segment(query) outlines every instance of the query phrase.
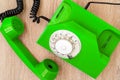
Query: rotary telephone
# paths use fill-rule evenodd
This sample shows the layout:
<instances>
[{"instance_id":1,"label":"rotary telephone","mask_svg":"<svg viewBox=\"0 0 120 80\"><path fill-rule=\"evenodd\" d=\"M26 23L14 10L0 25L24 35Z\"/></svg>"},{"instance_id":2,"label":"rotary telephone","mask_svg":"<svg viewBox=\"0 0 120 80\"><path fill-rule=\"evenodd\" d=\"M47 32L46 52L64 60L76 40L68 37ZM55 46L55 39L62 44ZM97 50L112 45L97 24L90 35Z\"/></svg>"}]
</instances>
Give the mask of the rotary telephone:
<instances>
[{"instance_id":1,"label":"rotary telephone","mask_svg":"<svg viewBox=\"0 0 120 80\"><path fill-rule=\"evenodd\" d=\"M120 31L96 16L87 10L91 3L104 4L116 5L120 5L119 3L96 2L89 2L84 8L80 6L71 0L63 0L62 2L51 19L46 18L48 17L42 16L36 16L39 8L40 0L34 0L33 6L31 10L30 17L31 18L33 18L33 22L41 23L40 22L40 18L41 18L49 22L46 28L38 40L37 43L64 60L80 70L84 72L94 78L97 78L107 65L110 60L110 57L112 53L116 47L119 42L120 38ZM24 30L24 26L22 22L18 17L14 16L15 15L19 14L23 9L23 0L16 0L18 6L14 9L6 11L0 14L0 19L2 22L2 26L0 27L0 31L7 41L11 47L25 64L26 64L31 71L42 80L52 80L56 77L58 72L58 68L57 64L53 61L49 59L46 59L41 62L38 62L29 51L18 38L23 32Z\"/></svg>"},{"instance_id":2,"label":"rotary telephone","mask_svg":"<svg viewBox=\"0 0 120 80\"><path fill-rule=\"evenodd\" d=\"M85 9L71 0L63 0L62 2L51 19L43 33L41 35L37 42L40 45L49 51L61 58L65 61L94 78L97 78L101 72L102 72L109 62L110 61L110 57L112 53L116 47L120 40L120 31L115 28L101 19L90 12L86 10L90 4L90 3L87 5Z\"/></svg>"}]
</instances>

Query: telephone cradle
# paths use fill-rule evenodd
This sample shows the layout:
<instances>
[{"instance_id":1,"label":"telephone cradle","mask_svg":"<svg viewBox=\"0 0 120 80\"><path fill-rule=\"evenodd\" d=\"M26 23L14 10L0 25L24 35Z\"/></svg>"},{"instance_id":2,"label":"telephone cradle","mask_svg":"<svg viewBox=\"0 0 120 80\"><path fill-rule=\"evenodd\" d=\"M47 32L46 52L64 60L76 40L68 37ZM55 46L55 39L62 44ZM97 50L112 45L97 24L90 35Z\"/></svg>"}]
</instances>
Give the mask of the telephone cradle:
<instances>
[{"instance_id":1,"label":"telephone cradle","mask_svg":"<svg viewBox=\"0 0 120 80\"><path fill-rule=\"evenodd\" d=\"M49 51L54 53L56 55L61 58L65 61L69 63L78 69L84 72L90 76L96 79L105 68L109 62L110 60L110 58L114 50L119 42L120 38L120 31L103 20L83 8L82 7L71 0L63 0L62 2L53 16L51 20L48 24L44 31L41 35L37 42L40 45Z\"/></svg>"}]
</instances>

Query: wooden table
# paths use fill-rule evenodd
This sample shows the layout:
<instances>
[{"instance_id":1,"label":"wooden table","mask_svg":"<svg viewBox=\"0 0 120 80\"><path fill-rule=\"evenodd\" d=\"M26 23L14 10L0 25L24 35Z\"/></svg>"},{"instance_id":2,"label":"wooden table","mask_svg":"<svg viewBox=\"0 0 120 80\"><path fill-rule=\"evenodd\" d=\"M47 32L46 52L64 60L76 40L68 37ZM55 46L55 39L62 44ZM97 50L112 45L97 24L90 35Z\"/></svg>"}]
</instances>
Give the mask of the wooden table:
<instances>
[{"instance_id":1,"label":"wooden table","mask_svg":"<svg viewBox=\"0 0 120 80\"><path fill-rule=\"evenodd\" d=\"M33 2L33 0L24 0L25 7L23 12L19 15L18 15L23 21L25 25L25 30L24 34L20 37L22 41L32 53L39 61L43 60L44 58L48 58L52 59L58 63L60 68L60 71L56 79L57 80L94 80L82 72L71 66L67 63L50 53L46 50L39 46L36 42L38 38L43 31L47 23L47 22L43 20L42 19L40 24L32 23L32 21L29 17L30 10ZM0 35L0 80L39 80L23 63L16 55L13 51L9 46L1 34ZM112 25L113 25L117 28L120 29L120 6L99 5L97 5L93 4L89 9L89 11L90 11L103 19ZM120 45L118 45L111 58L111 60L108 66L107 67L97 79L98 80L120 80ZM60 4L61 0L41 0L41 6L39 10L39 15L44 15L50 18L53 14L59 4ZM8 9L11 9L16 7L16 0L0 0L0 13ZM85 6L87 3L88 2L93 0L74 0L76 2L82 6ZM120 0L100 0L103 1L120 3ZM101 1L99 0L94 0L95 1Z\"/></svg>"}]
</instances>

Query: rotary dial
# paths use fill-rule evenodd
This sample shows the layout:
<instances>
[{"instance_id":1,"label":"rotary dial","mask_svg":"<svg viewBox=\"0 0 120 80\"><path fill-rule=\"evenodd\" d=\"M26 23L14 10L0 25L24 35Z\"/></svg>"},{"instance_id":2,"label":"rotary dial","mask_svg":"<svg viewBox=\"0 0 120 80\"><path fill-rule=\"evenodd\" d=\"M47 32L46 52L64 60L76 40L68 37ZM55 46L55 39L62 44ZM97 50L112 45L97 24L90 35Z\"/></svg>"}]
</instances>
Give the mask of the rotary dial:
<instances>
[{"instance_id":1,"label":"rotary dial","mask_svg":"<svg viewBox=\"0 0 120 80\"><path fill-rule=\"evenodd\" d=\"M51 50L55 53L53 54L55 54L60 57L62 58L69 59L73 58L74 57L80 52L81 48L81 44L80 40L74 33L67 30L60 30L56 31L51 35L49 43L50 45Z\"/></svg>"}]
</instances>

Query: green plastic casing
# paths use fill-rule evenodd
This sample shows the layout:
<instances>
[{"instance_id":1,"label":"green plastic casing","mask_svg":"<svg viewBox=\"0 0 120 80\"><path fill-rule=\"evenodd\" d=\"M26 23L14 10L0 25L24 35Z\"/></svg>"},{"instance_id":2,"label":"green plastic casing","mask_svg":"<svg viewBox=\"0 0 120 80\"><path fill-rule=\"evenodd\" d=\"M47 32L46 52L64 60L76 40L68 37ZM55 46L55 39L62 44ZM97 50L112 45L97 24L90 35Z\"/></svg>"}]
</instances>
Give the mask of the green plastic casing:
<instances>
[{"instance_id":1,"label":"green plastic casing","mask_svg":"<svg viewBox=\"0 0 120 80\"><path fill-rule=\"evenodd\" d=\"M41 62L38 62L29 51L18 38L23 32L24 30L24 26L22 22L18 17L14 16L13 17L9 17L4 19L2 23L2 27L1 25L0 30L2 34L11 47L22 61L23 61L34 74L40 78L40 80L54 80L56 77L58 73L58 66L55 62L50 59L46 59Z\"/></svg>"},{"instance_id":2,"label":"green plastic casing","mask_svg":"<svg viewBox=\"0 0 120 80\"><path fill-rule=\"evenodd\" d=\"M112 53L116 47L119 42L120 38L120 31L118 30L114 27L107 23L90 12L86 10L71 0L63 0L62 2L53 16L51 20L42 34L38 40L37 43L42 46L48 50L52 52L52 51L50 48L49 41L51 34L58 30L68 30L76 34L79 38L81 42L81 46L82 46L81 50L77 56L71 59L62 59L64 60L80 70L84 72L90 76L94 78L97 78L107 65L110 60L110 57Z\"/></svg>"}]
</instances>

